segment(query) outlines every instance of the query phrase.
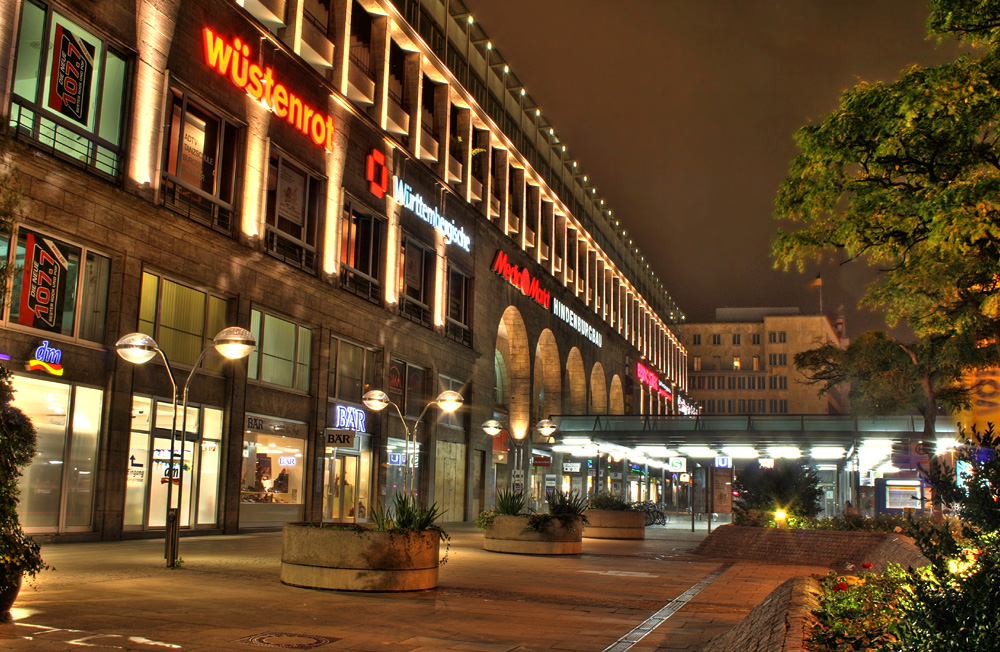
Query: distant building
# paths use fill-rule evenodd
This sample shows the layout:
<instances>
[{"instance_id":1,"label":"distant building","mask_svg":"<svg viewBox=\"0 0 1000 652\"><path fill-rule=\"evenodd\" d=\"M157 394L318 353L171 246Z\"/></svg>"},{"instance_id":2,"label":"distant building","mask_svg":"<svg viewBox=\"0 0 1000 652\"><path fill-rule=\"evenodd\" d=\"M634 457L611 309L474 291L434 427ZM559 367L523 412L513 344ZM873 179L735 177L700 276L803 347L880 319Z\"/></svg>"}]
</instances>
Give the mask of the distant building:
<instances>
[{"instance_id":1,"label":"distant building","mask_svg":"<svg viewBox=\"0 0 1000 652\"><path fill-rule=\"evenodd\" d=\"M794 354L828 343L846 347L848 342L842 335L842 322L835 323L823 315L802 315L798 308L719 308L714 323L690 323L682 326L682 341L688 350L689 394L700 405L702 414L843 414L849 411L845 392L836 391L818 397L818 386L806 384L804 376L794 367Z\"/></svg>"}]
</instances>

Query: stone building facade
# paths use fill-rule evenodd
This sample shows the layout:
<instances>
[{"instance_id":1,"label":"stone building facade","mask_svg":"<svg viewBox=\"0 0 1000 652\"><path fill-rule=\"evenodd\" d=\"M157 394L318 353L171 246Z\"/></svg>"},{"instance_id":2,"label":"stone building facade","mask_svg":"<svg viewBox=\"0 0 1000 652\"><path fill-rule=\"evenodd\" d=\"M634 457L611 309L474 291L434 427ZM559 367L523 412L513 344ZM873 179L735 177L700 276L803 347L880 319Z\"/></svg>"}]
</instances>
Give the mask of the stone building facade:
<instances>
[{"instance_id":1,"label":"stone building facade","mask_svg":"<svg viewBox=\"0 0 1000 652\"><path fill-rule=\"evenodd\" d=\"M690 396L697 402L702 414L767 414L847 414L846 392L835 391L819 396L816 387L805 382L805 378L794 366L794 354L830 343L846 347L848 342L828 318L821 315L802 315L798 308L736 308L717 310L716 322L685 324L682 328L682 341L689 353Z\"/></svg>"},{"instance_id":2,"label":"stone building facade","mask_svg":"<svg viewBox=\"0 0 1000 652\"><path fill-rule=\"evenodd\" d=\"M22 481L22 517L29 532L63 538L102 539L162 535L170 491L184 530L208 533L272 527L291 520L365 521L373 507L407 489L446 510L448 520L467 520L492 502L495 487L520 482L538 498L548 486L569 486L558 456L532 425L549 415L599 413L672 413L686 390L687 352L672 330L683 316L546 121L458 0L301 0L15 1L0 6L0 104L9 137L2 171L22 195L15 231L1 240L8 264L16 267L0 321L0 354L15 373L16 401L39 428L39 454ZM210 347L214 336L228 325L250 329L258 347L245 361L225 361ZM133 331L153 337L164 357L136 366L116 356L115 341ZM372 412L360 400L371 389L383 389L398 407L415 441L394 412ZM452 415L424 408L445 388L461 392L465 406ZM490 418L503 422L502 434L490 438L479 425ZM651 385L632 382L640 366ZM532 464L549 454L550 467Z\"/></svg>"}]
</instances>

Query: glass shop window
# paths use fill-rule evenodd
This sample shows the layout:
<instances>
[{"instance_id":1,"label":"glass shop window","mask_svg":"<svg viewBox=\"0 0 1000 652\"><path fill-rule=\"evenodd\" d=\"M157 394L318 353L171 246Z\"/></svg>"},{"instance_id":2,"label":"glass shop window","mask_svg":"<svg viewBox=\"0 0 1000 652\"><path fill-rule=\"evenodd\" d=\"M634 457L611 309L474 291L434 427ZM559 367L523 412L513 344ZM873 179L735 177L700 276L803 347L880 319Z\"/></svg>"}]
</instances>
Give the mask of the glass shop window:
<instances>
[{"instance_id":1,"label":"glass shop window","mask_svg":"<svg viewBox=\"0 0 1000 652\"><path fill-rule=\"evenodd\" d=\"M226 299L181 284L148 272L143 272L138 330L154 338L171 362L193 365L204 348L209 345L217 333L226 327ZM222 369L223 357L210 351L205 356L204 367L217 371Z\"/></svg>"},{"instance_id":2,"label":"glass shop window","mask_svg":"<svg viewBox=\"0 0 1000 652\"><path fill-rule=\"evenodd\" d=\"M251 330L258 343L257 349L250 354L248 374L251 379L309 392L311 343L311 330L287 320L253 309L251 313Z\"/></svg>"},{"instance_id":3,"label":"glass shop window","mask_svg":"<svg viewBox=\"0 0 1000 652\"><path fill-rule=\"evenodd\" d=\"M335 356L335 364L332 363L329 382L330 395L336 398L356 403L360 403L364 393L370 389L374 388L376 369L376 351L335 337L331 341L331 354Z\"/></svg>"},{"instance_id":4,"label":"glass shop window","mask_svg":"<svg viewBox=\"0 0 1000 652\"><path fill-rule=\"evenodd\" d=\"M28 137L58 156L69 159L89 170L111 177L119 177L124 156L122 145L122 126L125 109L126 81L131 76L126 58L80 25L43 4L27 0L22 5L21 20L16 52L10 125L18 136Z\"/></svg>"},{"instance_id":5,"label":"glass shop window","mask_svg":"<svg viewBox=\"0 0 1000 652\"><path fill-rule=\"evenodd\" d=\"M88 250L25 228L19 228L12 262L10 258L9 243L5 238L0 238L0 255L15 271L12 277L12 292L9 307L8 323L95 342L104 342L111 259Z\"/></svg>"},{"instance_id":6,"label":"glass shop window","mask_svg":"<svg viewBox=\"0 0 1000 652\"><path fill-rule=\"evenodd\" d=\"M346 289L375 303L380 303L380 294L384 254L385 224L383 220L357 210L350 203L345 204L341 227L342 253L341 286Z\"/></svg>"}]
</instances>

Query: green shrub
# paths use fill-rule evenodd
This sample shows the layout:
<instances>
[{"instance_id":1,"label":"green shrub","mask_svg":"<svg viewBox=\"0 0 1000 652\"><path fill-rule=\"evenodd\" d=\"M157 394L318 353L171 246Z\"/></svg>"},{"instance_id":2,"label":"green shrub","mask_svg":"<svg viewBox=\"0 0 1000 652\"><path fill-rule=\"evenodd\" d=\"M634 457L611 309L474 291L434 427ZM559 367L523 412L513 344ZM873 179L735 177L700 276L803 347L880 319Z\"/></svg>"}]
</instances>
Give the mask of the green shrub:
<instances>
[{"instance_id":1,"label":"green shrub","mask_svg":"<svg viewBox=\"0 0 1000 652\"><path fill-rule=\"evenodd\" d=\"M633 506L617 494L600 493L589 499L589 508L597 510L620 511L633 511Z\"/></svg>"},{"instance_id":2,"label":"green shrub","mask_svg":"<svg viewBox=\"0 0 1000 652\"><path fill-rule=\"evenodd\" d=\"M513 516L522 515L526 510L526 494L522 491L515 491L509 488L497 490L495 507L491 509L480 512L477 516L475 522L476 526L481 529L487 529L491 527L496 517L500 515Z\"/></svg>"},{"instance_id":3,"label":"green shrub","mask_svg":"<svg viewBox=\"0 0 1000 652\"><path fill-rule=\"evenodd\" d=\"M588 505L587 499L575 492L569 494L559 491L554 491L547 496L548 514L533 514L529 516L525 531L542 532L552 520L558 520L564 529L572 529L579 520L586 524L588 520L584 512Z\"/></svg>"},{"instance_id":4,"label":"green shrub","mask_svg":"<svg viewBox=\"0 0 1000 652\"><path fill-rule=\"evenodd\" d=\"M877 650L890 649L898 640L897 632L900 606L907 600L908 573L896 565L891 565L884 574L863 573L860 577L843 576L832 573L824 578L821 583L823 593L820 598L820 609L816 612L817 622L807 642L807 649L816 652L845 652L859 650Z\"/></svg>"}]
</instances>

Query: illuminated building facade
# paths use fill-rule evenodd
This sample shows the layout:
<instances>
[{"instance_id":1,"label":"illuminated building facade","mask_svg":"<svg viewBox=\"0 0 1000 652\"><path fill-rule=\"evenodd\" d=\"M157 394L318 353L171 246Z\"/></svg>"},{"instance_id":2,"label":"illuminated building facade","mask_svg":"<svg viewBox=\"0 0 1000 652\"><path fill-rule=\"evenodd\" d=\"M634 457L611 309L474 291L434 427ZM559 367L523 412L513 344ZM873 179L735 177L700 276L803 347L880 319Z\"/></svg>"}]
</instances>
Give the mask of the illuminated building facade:
<instances>
[{"instance_id":1,"label":"illuminated building facade","mask_svg":"<svg viewBox=\"0 0 1000 652\"><path fill-rule=\"evenodd\" d=\"M0 8L0 102L12 140L5 167L25 193L17 231L2 243L9 262L18 266L0 322L0 351L16 374L17 404L32 417L40 433L40 453L23 480L22 514L31 533L100 538L154 535L164 527L167 486L180 487L182 529L224 533L306 519L357 521L401 489L406 468L413 469L417 493L463 521L491 503L495 487L521 482L537 497L564 473L557 454L541 465L549 442L530 426L550 414L673 413L686 387L687 353L671 329L684 318L625 231L484 33L458 0L183 0L173 3L15 0ZM431 409L417 430L417 452L407 455L402 426L393 414L369 412L360 401L365 390L382 388L411 420L444 388L461 391L466 405L453 416ZM135 330L154 337L180 379L192 374L188 406L175 423L170 382L160 359L138 367L115 357L114 342ZM223 327L249 328L259 345L246 361L231 363L203 349ZM182 432L183 464L169 461L172 431ZM505 429L492 439L479 426L488 419L500 419ZM509 451L528 450L515 470Z\"/></svg>"},{"instance_id":2,"label":"illuminated building facade","mask_svg":"<svg viewBox=\"0 0 1000 652\"><path fill-rule=\"evenodd\" d=\"M802 315L798 308L728 308L717 310L715 323L687 323L681 328L683 343L688 351L689 395L706 415L747 414L777 415L784 414L848 414L846 392L834 390L819 397L816 385L806 384L804 376L794 367L795 354L829 343L846 348L848 342L830 319L821 315Z\"/></svg>"}]
</instances>

